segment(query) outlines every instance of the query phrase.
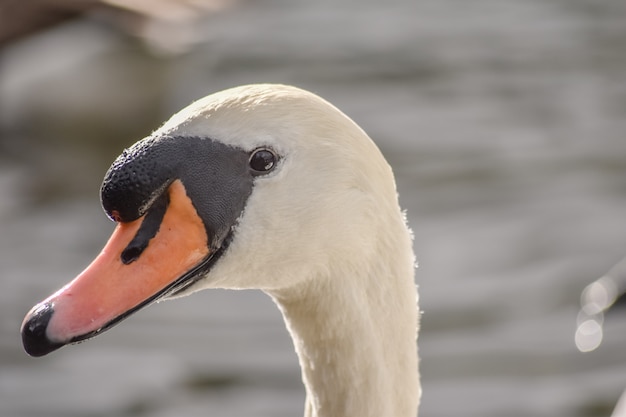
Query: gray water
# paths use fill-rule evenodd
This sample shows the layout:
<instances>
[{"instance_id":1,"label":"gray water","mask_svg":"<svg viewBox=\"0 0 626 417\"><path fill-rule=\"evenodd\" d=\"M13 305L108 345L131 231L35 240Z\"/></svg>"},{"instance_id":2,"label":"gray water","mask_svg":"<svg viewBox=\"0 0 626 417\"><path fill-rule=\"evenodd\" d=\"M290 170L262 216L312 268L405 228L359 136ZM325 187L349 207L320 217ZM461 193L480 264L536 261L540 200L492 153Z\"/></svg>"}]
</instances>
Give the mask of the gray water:
<instances>
[{"instance_id":1,"label":"gray water","mask_svg":"<svg viewBox=\"0 0 626 417\"><path fill-rule=\"evenodd\" d=\"M511 417L607 417L626 384L626 322L623 311L607 315L605 340L597 350L582 354L573 343L580 291L626 254L626 3L621 0L540 0L322 1L263 1L237 4L198 23L192 37L197 42L181 53L156 53L143 44L112 32L99 18L71 23L3 51L0 89L0 417L253 416L301 416L304 397L296 357L278 311L263 293L214 291L152 306L100 337L40 359L28 358L21 348L19 325L29 308L75 276L96 255L113 228L99 207L98 188L107 166L122 149L153 130L175 110L208 93L239 84L265 81L295 84L319 93L350 115L377 142L396 172L401 200L415 234L415 249L420 265L416 275L424 313L420 337L423 395L420 416Z\"/></svg>"}]
</instances>

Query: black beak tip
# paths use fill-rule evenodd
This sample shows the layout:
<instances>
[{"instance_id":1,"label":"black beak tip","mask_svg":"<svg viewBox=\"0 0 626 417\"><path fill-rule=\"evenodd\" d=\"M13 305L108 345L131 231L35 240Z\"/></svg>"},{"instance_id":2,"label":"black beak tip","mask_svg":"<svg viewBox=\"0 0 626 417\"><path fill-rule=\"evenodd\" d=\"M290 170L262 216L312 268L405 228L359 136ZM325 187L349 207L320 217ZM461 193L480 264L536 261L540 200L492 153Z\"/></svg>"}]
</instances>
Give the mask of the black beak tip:
<instances>
[{"instance_id":1,"label":"black beak tip","mask_svg":"<svg viewBox=\"0 0 626 417\"><path fill-rule=\"evenodd\" d=\"M49 323L54 313L53 303L45 303L37 306L29 313L25 319L21 329L23 346L26 352L33 357L41 357L63 346L65 344L51 341L47 336L46 331Z\"/></svg>"}]
</instances>

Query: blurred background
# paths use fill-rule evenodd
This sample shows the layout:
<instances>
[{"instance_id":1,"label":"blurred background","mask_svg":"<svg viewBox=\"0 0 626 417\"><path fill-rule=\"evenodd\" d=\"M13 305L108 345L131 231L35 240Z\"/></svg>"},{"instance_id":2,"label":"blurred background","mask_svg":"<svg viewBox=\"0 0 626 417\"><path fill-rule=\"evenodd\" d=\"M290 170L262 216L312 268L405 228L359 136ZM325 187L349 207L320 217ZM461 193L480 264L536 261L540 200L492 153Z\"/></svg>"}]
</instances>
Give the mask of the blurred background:
<instances>
[{"instance_id":1,"label":"blurred background","mask_svg":"<svg viewBox=\"0 0 626 417\"><path fill-rule=\"evenodd\" d=\"M99 206L99 186L105 171L121 150L150 133L174 112L204 95L235 85L258 82L290 83L312 90L338 106L371 134L396 172L402 206L407 209L420 267L416 273L423 313L420 349L424 392L420 415L432 417L583 417L608 416L626 385L626 315L622 309L606 315L604 339L596 350L581 354L574 342L580 294L587 284L605 273L626 254L626 3L622 0L358 0L332 0L83 1L0 1L0 414L4 417L69 417L302 416L304 395L295 354L277 308L260 292L212 291L152 306L96 339L35 360L22 351L19 328L26 311L79 273L99 251L114 228Z\"/></svg>"}]
</instances>

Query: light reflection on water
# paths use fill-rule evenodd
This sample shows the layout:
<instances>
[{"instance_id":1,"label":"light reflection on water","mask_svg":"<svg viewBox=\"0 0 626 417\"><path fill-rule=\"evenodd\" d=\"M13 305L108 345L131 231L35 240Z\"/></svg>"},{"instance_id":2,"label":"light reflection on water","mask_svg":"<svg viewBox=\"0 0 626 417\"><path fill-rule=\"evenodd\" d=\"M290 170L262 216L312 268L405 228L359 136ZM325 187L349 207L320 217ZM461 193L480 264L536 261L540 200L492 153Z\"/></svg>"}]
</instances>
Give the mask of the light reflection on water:
<instances>
[{"instance_id":1,"label":"light reflection on water","mask_svg":"<svg viewBox=\"0 0 626 417\"><path fill-rule=\"evenodd\" d=\"M69 280L94 257L112 230L98 203L98 186L109 163L127 145L147 134L174 111L201 95L233 85L261 81L293 83L318 92L349 114L377 141L397 173L402 204L407 208L420 264L417 274L424 313L420 343L424 390L422 416L607 416L626 384L625 325L619 311L603 318L604 340L595 352L578 353L574 339L580 291L626 253L626 163L626 116L626 13L622 1L584 2L479 1L465 6L447 1L397 3L396 7L365 1L357 8L302 2L242 6L211 19L204 28L208 41L193 52L168 59L150 57L140 47L85 24L58 31L44 49L11 51L0 84L3 135L0 139L0 281L0 416L96 416L301 415L303 396L294 353L276 308L261 293L216 291L154 306L95 340L39 360L27 358L21 349L18 330L22 317L33 304Z\"/></svg>"},{"instance_id":2,"label":"light reflection on water","mask_svg":"<svg viewBox=\"0 0 626 417\"><path fill-rule=\"evenodd\" d=\"M626 259L623 259L606 274L594 281L585 288L581 295L581 308L578 315L577 321L578 325L575 336L575 342L578 349L582 352L591 352L599 347L604 336L603 327L605 316L619 298L626 295Z\"/></svg>"}]
</instances>

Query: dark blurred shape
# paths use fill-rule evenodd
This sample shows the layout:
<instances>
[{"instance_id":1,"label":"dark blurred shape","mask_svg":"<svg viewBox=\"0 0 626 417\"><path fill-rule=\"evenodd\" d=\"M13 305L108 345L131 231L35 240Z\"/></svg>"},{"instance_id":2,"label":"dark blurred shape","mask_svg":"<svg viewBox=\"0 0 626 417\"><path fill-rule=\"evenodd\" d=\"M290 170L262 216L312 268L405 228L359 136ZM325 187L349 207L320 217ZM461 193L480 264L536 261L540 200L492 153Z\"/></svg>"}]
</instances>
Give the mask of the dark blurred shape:
<instances>
[{"instance_id":1,"label":"dark blurred shape","mask_svg":"<svg viewBox=\"0 0 626 417\"><path fill-rule=\"evenodd\" d=\"M143 38L168 52L180 50L180 45L186 45L190 41L189 31L184 29L195 20L207 14L221 10L234 2L234 0L69 0L0 0L0 48L23 38L67 21L88 15L97 17L111 23L120 30ZM181 36L180 31L186 34Z\"/></svg>"},{"instance_id":2,"label":"dark blurred shape","mask_svg":"<svg viewBox=\"0 0 626 417\"><path fill-rule=\"evenodd\" d=\"M94 0L72 0L48 1L34 0L30 1L16 0L0 0L0 48L11 42L39 31L71 19L77 18L87 11L97 6L101 2Z\"/></svg>"},{"instance_id":3,"label":"dark blurred shape","mask_svg":"<svg viewBox=\"0 0 626 417\"><path fill-rule=\"evenodd\" d=\"M583 291L581 295L581 309L578 315L576 332L575 337L576 346L580 351L585 352L594 350L601 344L603 336L603 327L604 317L608 310L626 306L626 258L624 258L602 277L588 285Z\"/></svg>"}]
</instances>

